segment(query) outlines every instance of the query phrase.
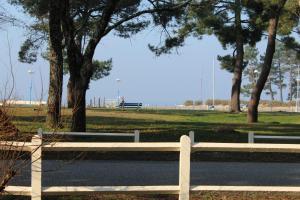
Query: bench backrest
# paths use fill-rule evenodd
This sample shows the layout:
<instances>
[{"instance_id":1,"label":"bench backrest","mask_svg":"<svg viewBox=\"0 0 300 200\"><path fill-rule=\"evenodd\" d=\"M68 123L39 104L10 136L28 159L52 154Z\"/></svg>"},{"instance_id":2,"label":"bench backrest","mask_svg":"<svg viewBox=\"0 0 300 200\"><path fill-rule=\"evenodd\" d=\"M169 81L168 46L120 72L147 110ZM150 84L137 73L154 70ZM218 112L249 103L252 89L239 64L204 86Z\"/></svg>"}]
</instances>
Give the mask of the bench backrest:
<instances>
[{"instance_id":1,"label":"bench backrest","mask_svg":"<svg viewBox=\"0 0 300 200\"><path fill-rule=\"evenodd\" d=\"M142 103L123 103L125 104L120 103L119 106L120 107L129 108L133 108L142 107Z\"/></svg>"}]
</instances>

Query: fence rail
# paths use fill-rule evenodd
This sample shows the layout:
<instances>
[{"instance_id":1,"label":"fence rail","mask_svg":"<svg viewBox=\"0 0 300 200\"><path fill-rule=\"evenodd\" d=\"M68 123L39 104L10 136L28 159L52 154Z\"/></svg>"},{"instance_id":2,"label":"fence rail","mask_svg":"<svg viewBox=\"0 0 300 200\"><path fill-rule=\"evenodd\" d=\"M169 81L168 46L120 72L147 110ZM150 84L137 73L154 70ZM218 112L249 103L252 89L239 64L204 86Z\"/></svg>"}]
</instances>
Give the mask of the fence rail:
<instances>
[{"instance_id":1,"label":"fence rail","mask_svg":"<svg viewBox=\"0 0 300 200\"><path fill-rule=\"evenodd\" d=\"M274 139L289 140L300 140L300 136L282 136L276 135L278 136L266 135L255 135L254 132L249 132L248 135L248 143L254 143L255 141L255 139Z\"/></svg>"},{"instance_id":2,"label":"fence rail","mask_svg":"<svg viewBox=\"0 0 300 200\"><path fill-rule=\"evenodd\" d=\"M171 143L173 142L167 143L147 143L127 143L123 142L117 143L94 143L88 142L90 143L82 142L53 142L55 143L44 144L43 147L43 151L180 151L180 144L178 143Z\"/></svg>"},{"instance_id":3,"label":"fence rail","mask_svg":"<svg viewBox=\"0 0 300 200\"><path fill-rule=\"evenodd\" d=\"M83 137L90 136L108 136L125 137L134 137L134 142L139 142L140 140L140 131L138 130L136 130L132 133L102 133L84 132L42 132L43 135L48 135L57 136L55 135L64 136L85 136Z\"/></svg>"},{"instance_id":4,"label":"fence rail","mask_svg":"<svg viewBox=\"0 0 300 200\"><path fill-rule=\"evenodd\" d=\"M42 195L76 195L83 194L106 193L112 194L116 193L147 194L179 194L179 200L189 200L191 192L208 191L261 191L270 192L274 191L287 192L300 192L300 187L259 186L207 186L203 185L199 186L190 186L190 158L191 152L200 151L255 152L273 152L300 153L300 145L296 144L264 144L242 143L195 143L187 136L182 136L179 142L147 143L92 143L70 142L42 143L42 130L39 130L39 135L34 136L31 143L5 142L0 142L2 149L6 147L1 145L10 144L15 146L11 149L31 151L32 157L32 176L31 187L8 186L5 190L7 194L31 196L31 200L41 200ZM60 186L42 187L41 179L42 177L42 151L176 151L180 153L179 166L179 181L178 185L160 186L79 186L75 187L71 186ZM193 140L193 134L191 131L189 134Z\"/></svg>"},{"instance_id":5,"label":"fence rail","mask_svg":"<svg viewBox=\"0 0 300 200\"><path fill-rule=\"evenodd\" d=\"M18 151L30 151L28 152L32 151L33 147L32 143L30 142L23 142L7 141L0 141L0 150Z\"/></svg>"}]
</instances>

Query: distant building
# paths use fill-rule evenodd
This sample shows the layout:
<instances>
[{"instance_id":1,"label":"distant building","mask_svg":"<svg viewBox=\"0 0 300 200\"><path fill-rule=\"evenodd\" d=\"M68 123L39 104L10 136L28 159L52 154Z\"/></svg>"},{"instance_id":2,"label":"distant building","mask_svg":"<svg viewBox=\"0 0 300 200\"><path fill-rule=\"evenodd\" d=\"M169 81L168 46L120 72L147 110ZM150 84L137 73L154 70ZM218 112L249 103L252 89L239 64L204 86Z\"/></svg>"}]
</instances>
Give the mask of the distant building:
<instances>
[{"instance_id":1,"label":"distant building","mask_svg":"<svg viewBox=\"0 0 300 200\"><path fill-rule=\"evenodd\" d=\"M6 100L6 104L13 105L29 106L32 105L45 105L48 103L45 101L34 101L18 100ZM0 105L3 105L3 102L0 102Z\"/></svg>"}]
</instances>

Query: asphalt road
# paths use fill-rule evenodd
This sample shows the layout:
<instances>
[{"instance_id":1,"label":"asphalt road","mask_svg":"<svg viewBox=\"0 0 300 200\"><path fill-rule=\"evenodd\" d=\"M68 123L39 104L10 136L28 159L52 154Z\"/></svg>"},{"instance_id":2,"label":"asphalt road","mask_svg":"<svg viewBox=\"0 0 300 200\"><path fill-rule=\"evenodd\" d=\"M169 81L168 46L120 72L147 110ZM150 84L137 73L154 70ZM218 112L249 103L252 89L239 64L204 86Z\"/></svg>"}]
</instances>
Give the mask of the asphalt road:
<instances>
[{"instance_id":1,"label":"asphalt road","mask_svg":"<svg viewBox=\"0 0 300 200\"><path fill-rule=\"evenodd\" d=\"M67 162L65 161L55 161L45 160L43 163L43 186L63 186L67 185L72 186L94 186L142 185L173 185L178 184L178 161L106 161L88 160ZM245 162L241 163L237 162L191 162L191 185L255 185L260 186L265 185L300 186L300 163L250 163ZM30 167L27 167L24 171L13 180L10 185L18 185L23 186L30 185Z\"/></svg>"}]
</instances>

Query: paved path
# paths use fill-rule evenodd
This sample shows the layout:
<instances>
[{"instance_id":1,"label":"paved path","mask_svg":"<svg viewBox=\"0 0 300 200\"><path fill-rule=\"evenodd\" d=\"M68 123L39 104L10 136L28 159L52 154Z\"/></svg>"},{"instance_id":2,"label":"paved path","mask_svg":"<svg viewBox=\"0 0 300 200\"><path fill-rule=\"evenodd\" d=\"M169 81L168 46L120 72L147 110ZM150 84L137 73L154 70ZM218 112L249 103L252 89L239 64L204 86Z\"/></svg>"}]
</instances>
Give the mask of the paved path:
<instances>
[{"instance_id":1,"label":"paved path","mask_svg":"<svg viewBox=\"0 0 300 200\"><path fill-rule=\"evenodd\" d=\"M178 184L178 161L99 161L95 160L75 161L69 163L62 161L48 161L43 161L43 186L83 185L97 185L101 186L120 185L173 185ZM203 184L208 185L270 185L300 186L300 163L249 163L227 162L192 162L191 167L191 185L199 185ZM11 185L30 185L30 167L27 167L24 174L15 178Z\"/></svg>"}]
</instances>

